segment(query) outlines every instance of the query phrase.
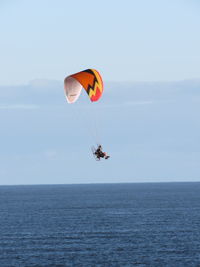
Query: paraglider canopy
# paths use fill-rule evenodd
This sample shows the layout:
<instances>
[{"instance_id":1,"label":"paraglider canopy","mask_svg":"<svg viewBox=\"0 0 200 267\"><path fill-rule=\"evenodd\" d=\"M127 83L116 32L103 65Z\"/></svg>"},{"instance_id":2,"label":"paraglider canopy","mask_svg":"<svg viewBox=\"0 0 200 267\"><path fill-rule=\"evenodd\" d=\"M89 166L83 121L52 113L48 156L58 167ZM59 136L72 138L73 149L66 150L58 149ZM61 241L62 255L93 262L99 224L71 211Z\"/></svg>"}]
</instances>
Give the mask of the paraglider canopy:
<instances>
[{"instance_id":1,"label":"paraglider canopy","mask_svg":"<svg viewBox=\"0 0 200 267\"><path fill-rule=\"evenodd\" d=\"M98 101L100 98L103 92L103 82L100 74L97 70L93 69L88 69L71 75L65 78L64 83L64 87L66 99L67 99L68 103L72 103L76 102L80 95L82 89L83 87L86 91L91 101Z\"/></svg>"}]
</instances>

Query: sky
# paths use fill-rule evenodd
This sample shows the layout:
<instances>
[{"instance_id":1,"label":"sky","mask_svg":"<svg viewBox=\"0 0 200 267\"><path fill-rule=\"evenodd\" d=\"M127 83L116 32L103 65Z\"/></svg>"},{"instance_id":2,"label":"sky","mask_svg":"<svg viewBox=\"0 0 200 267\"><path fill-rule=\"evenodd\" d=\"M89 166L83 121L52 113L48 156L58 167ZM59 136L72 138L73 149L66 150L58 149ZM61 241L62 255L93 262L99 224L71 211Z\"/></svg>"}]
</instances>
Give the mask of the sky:
<instances>
[{"instance_id":1,"label":"sky","mask_svg":"<svg viewBox=\"0 0 200 267\"><path fill-rule=\"evenodd\" d=\"M196 181L200 181L199 169L200 153L199 139L200 133L200 124L199 119L200 105L200 37L199 33L200 25L200 3L196 0L153 0L95 1L33 0L25 1L0 0L0 31L1 35L0 50L0 121L1 125L0 138L1 142L0 157L0 184L56 184L79 183ZM64 97L63 80L67 75L88 68L98 69L102 75L106 89L99 102L91 104L84 91L75 105L68 105ZM92 157L91 146L99 142L112 157L107 161L96 162Z\"/></svg>"},{"instance_id":2,"label":"sky","mask_svg":"<svg viewBox=\"0 0 200 267\"><path fill-rule=\"evenodd\" d=\"M100 70L105 80L112 81L166 81L199 78L200 60L200 37L199 33L200 23L200 4L198 0L140 0L108 1L104 0L96 2L89 0L81 1L55 0L14 0L0 0L0 32L1 36L0 49L1 56L0 73L0 85L26 84L31 80L40 78L44 79L62 80L66 74L73 73L91 66Z\"/></svg>"}]
</instances>

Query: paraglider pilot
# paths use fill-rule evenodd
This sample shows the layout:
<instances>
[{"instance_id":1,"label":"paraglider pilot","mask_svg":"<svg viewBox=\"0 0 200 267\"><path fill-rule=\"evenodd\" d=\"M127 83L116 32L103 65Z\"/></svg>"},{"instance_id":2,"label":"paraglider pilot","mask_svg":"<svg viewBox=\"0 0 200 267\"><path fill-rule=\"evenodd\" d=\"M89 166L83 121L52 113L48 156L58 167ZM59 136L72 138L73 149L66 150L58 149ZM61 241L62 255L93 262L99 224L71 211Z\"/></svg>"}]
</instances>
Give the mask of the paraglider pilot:
<instances>
[{"instance_id":1,"label":"paraglider pilot","mask_svg":"<svg viewBox=\"0 0 200 267\"><path fill-rule=\"evenodd\" d=\"M100 160L100 158L103 158L108 159L110 156L107 155L107 153L102 151L102 147L103 146L99 145L94 154L95 154L98 160Z\"/></svg>"}]
</instances>

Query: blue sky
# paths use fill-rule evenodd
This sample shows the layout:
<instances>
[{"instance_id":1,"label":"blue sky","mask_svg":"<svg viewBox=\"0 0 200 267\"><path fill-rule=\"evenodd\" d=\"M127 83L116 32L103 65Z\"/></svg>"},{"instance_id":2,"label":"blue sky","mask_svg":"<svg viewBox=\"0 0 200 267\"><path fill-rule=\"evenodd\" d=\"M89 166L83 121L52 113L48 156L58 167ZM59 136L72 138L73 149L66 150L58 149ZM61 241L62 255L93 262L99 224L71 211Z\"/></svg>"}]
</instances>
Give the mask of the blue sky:
<instances>
[{"instance_id":1,"label":"blue sky","mask_svg":"<svg viewBox=\"0 0 200 267\"><path fill-rule=\"evenodd\" d=\"M118 182L155 182L178 181L200 181L199 171L200 147L199 139L200 133L200 122L199 118L200 110L200 80L187 80L178 82L137 82L133 83L117 82L105 83L106 89L102 98L99 102L91 104L88 100L87 94L83 92L77 103L73 105L67 104L65 99L61 81L37 81L25 86L0 87L0 111L1 131L0 170L1 184L36 184ZM95 162L90 149L96 142L100 142L111 157L108 161Z\"/></svg>"},{"instance_id":2,"label":"blue sky","mask_svg":"<svg viewBox=\"0 0 200 267\"><path fill-rule=\"evenodd\" d=\"M199 78L200 60L200 37L199 33L200 23L200 2L193 0L142 0L138 1L132 0L116 1L112 0L96 2L88 0L82 1L73 1L61 0L57 1L47 0L31 0L27 1L23 0L10 1L1 1L0 6L1 40L0 44L1 58L0 73L0 85L19 84L27 84L31 79L41 78L61 80L67 74L93 66L100 70L105 80L112 81L156 81L161 80L168 81L195 78Z\"/></svg>"},{"instance_id":3,"label":"blue sky","mask_svg":"<svg viewBox=\"0 0 200 267\"><path fill-rule=\"evenodd\" d=\"M174 0L106 1L54 1L48 0L9 1L0 1L0 30L1 36L0 49L1 53L0 76L0 120L1 124L0 175L0 184L22 184L120 182L132 182L199 181L200 148L199 144L200 128L199 118L200 108L200 50L200 19L199 15L200 7L199 1ZM65 76L92 66L100 71L105 82L105 93L100 101L91 105L84 92L76 105L68 105L64 97L63 80ZM96 162L92 157L90 147L97 141L103 143L103 148L111 154L109 161Z\"/></svg>"}]
</instances>

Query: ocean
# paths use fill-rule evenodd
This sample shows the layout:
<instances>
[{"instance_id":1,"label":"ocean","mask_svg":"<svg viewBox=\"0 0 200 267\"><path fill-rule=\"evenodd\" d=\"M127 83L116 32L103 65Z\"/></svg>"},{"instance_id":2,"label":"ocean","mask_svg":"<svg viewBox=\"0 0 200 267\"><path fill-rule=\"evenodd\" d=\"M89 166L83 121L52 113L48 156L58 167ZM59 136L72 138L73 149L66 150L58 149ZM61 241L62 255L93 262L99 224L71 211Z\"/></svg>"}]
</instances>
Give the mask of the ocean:
<instances>
[{"instance_id":1,"label":"ocean","mask_svg":"<svg viewBox=\"0 0 200 267\"><path fill-rule=\"evenodd\" d=\"M103 267L157 266L184 267L200 266L200 183L191 183L152 183L106 184L64 185L0 186L0 267L62 267L66 266Z\"/></svg>"}]
</instances>

